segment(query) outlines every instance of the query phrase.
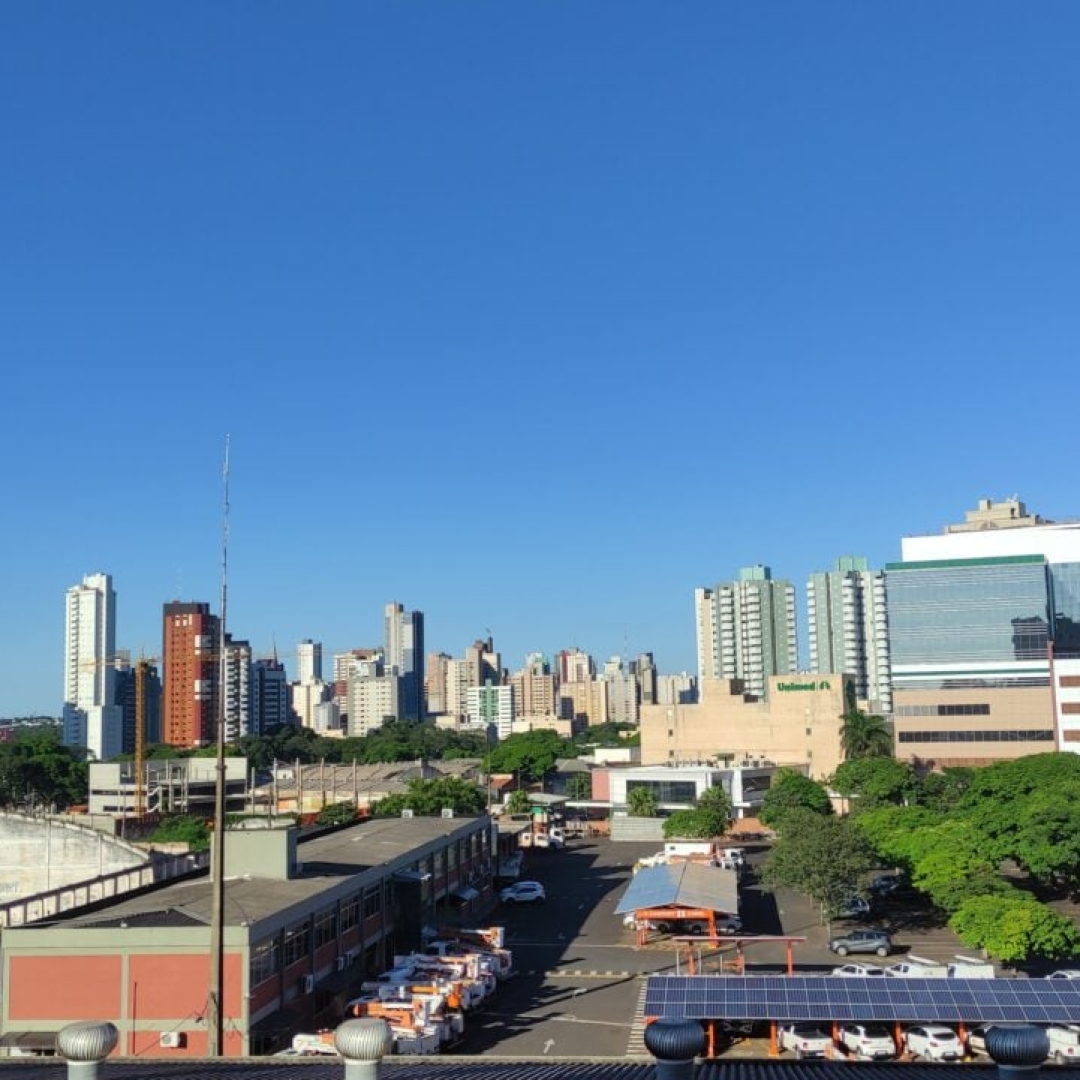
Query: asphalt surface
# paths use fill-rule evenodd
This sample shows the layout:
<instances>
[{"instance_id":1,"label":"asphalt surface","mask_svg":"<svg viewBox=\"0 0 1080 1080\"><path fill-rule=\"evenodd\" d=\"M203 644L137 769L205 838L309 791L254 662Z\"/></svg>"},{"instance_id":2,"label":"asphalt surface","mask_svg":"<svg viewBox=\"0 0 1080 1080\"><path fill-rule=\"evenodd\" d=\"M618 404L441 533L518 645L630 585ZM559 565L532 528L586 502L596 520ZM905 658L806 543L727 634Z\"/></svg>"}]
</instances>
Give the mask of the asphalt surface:
<instances>
[{"instance_id":1,"label":"asphalt surface","mask_svg":"<svg viewBox=\"0 0 1080 1080\"><path fill-rule=\"evenodd\" d=\"M658 843L634 844L595 839L571 841L566 850L530 852L521 876L545 883L546 904L498 907L490 920L505 925L517 972L482 1009L469 1014L460 1053L534 1057L643 1055L641 1001L648 973L685 973L688 951L665 937L639 948L632 930L625 929L613 910L631 877L634 861L657 850ZM741 913L746 934L802 937L791 946L797 971L824 973L843 962L826 947L830 932L807 897L783 889L772 895L759 887L752 871L741 890ZM888 964L908 953L939 962L951 960L961 947L936 914L924 912L901 898L880 908L865 923L833 923L832 931L855 925L880 925L893 931L897 952L885 962L874 956L850 956L846 960ZM787 970L787 945L777 941L745 944L746 971L761 974ZM732 945L716 950L695 946L695 962L702 971L732 971L736 958ZM760 1040L746 1040L729 1052L755 1056L768 1052ZM767 848L750 849L751 868L766 858Z\"/></svg>"}]
</instances>

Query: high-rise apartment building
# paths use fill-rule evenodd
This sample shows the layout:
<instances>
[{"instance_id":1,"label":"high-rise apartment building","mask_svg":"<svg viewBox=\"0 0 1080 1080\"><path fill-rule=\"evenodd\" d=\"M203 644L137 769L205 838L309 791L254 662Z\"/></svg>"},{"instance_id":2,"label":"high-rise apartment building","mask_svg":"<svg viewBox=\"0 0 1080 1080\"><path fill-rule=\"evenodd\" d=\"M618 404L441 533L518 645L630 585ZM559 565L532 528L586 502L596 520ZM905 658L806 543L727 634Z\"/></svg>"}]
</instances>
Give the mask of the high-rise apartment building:
<instances>
[{"instance_id":1,"label":"high-rise apartment building","mask_svg":"<svg viewBox=\"0 0 1080 1080\"><path fill-rule=\"evenodd\" d=\"M481 725L494 730L496 737L501 740L509 736L512 732L515 714L512 688L508 685L493 685L489 683L483 686L472 686L467 689L467 723Z\"/></svg>"},{"instance_id":2,"label":"high-rise apartment building","mask_svg":"<svg viewBox=\"0 0 1080 1080\"><path fill-rule=\"evenodd\" d=\"M351 666L348 681L348 735L356 737L362 737L381 727L389 720L400 716L399 688L401 683L398 676L387 674L381 654L367 660L355 660Z\"/></svg>"},{"instance_id":3,"label":"high-rise apartment building","mask_svg":"<svg viewBox=\"0 0 1080 1080\"><path fill-rule=\"evenodd\" d=\"M551 671L547 660L541 653L534 653L527 656L524 668L510 675L509 684L513 694L513 705L514 718L548 718L557 716L558 704L557 679Z\"/></svg>"},{"instance_id":4,"label":"high-rise apartment building","mask_svg":"<svg viewBox=\"0 0 1080 1080\"><path fill-rule=\"evenodd\" d=\"M211 744L215 740L219 681L219 620L206 602L168 602L163 608L163 737L167 744L180 747L199 747Z\"/></svg>"},{"instance_id":5,"label":"high-rise apartment building","mask_svg":"<svg viewBox=\"0 0 1080 1080\"><path fill-rule=\"evenodd\" d=\"M322 681L322 644L306 639L297 644L297 682L304 685Z\"/></svg>"},{"instance_id":6,"label":"high-rise apartment building","mask_svg":"<svg viewBox=\"0 0 1080 1080\"><path fill-rule=\"evenodd\" d=\"M223 709L226 742L234 742L241 737L255 733L253 722L252 681L253 652L249 641L233 640L227 636L224 660L221 671L224 679L224 696Z\"/></svg>"},{"instance_id":7,"label":"high-rise apartment building","mask_svg":"<svg viewBox=\"0 0 1080 1080\"><path fill-rule=\"evenodd\" d=\"M66 745L86 747L89 754L97 760L108 760L123 751L123 712L117 702L116 680L115 635L116 598L110 574L97 573L85 576L81 583L67 589L65 617L65 659L63 721L63 738Z\"/></svg>"},{"instance_id":8,"label":"high-rise apartment building","mask_svg":"<svg viewBox=\"0 0 1080 1080\"><path fill-rule=\"evenodd\" d=\"M425 714L431 716L441 715L449 712L447 690L449 665L453 658L447 652L430 653L426 661L425 678Z\"/></svg>"},{"instance_id":9,"label":"high-rise apartment building","mask_svg":"<svg viewBox=\"0 0 1080 1080\"><path fill-rule=\"evenodd\" d=\"M251 690L251 733L260 736L272 733L292 722L289 706L287 675L283 664L275 655L269 658L255 659L251 666L252 685Z\"/></svg>"},{"instance_id":10,"label":"high-rise apartment building","mask_svg":"<svg viewBox=\"0 0 1080 1080\"><path fill-rule=\"evenodd\" d=\"M892 704L885 578L884 572L870 570L866 558L846 556L837 560L832 571L812 573L808 581L807 598L810 672L817 674L845 673L851 676L858 700L873 713L891 714Z\"/></svg>"},{"instance_id":11,"label":"high-rise apartment building","mask_svg":"<svg viewBox=\"0 0 1080 1080\"><path fill-rule=\"evenodd\" d=\"M766 696L769 676L798 672L798 654L795 587L787 580L773 580L769 566L759 566L741 569L738 580L719 584L714 589L702 588L695 589L695 606L699 679L737 679L743 683L747 692L757 697Z\"/></svg>"},{"instance_id":12,"label":"high-rise apartment building","mask_svg":"<svg viewBox=\"0 0 1080 1080\"><path fill-rule=\"evenodd\" d=\"M117 700L122 712L122 753L134 753L136 749L136 728L139 712L139 693L137 669L126 664L117 671ZM147 662L143 675L142 697L142 713L144 746L162 743L161 715L162 685L158 667L154 664Z\"/></svg>"},{"instance_id":13,"label":"high-rise apartment building","mask_svg":"<svg viewBox=\"0 0 1080 1080\"><path fill-rule=\"evenodd\" d=\"M885 566L897 755L943 766L973 764L1056 749L1080 751L1080 650L1075 629L1080 622L1080 522L1053 522L1027 512L1022 501L1011 499L998 502L983 499L961 524L948 526L941 534L903 538L902 561Z\"/></svg>"},{"instance_id":14,"label":"high-rise apartment building","mask_svg":"<svg viewBox=\"0 0 1080 1080\"><path fill-rule=\"evenodd\" d=\"M385 635L385 661L388 674L397 676L401 681L399 695L400 719L422 720L424 703L424 618L421 611L406 611L400 603L392 602L386 605L384 613Z\"/></svg>"}]
</instances>

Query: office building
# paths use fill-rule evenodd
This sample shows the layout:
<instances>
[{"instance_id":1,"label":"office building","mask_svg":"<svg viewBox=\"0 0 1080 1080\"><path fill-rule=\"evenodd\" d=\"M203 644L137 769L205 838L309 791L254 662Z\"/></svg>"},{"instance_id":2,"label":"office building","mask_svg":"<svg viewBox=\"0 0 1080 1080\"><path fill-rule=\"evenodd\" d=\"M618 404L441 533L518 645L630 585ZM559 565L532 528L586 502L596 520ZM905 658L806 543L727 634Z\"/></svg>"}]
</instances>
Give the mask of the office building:
<instances>
[{"instance_id":1,"label":"office building","mask_svg":"<svg viewBox=\"0 0 1080 1080\"><path fill-rule=\"evenodd\" d=\"M123 751L123 712L117 702L115 640L116 599L110 574L96 573L84 577L81 583L68 589L66 594L63 738L66 745L85 747L90 757L106 761Z\"/></svg>"},{"instance_id":2,"label":"office building","mask_svg":"<svg viewBox=\"0 0 1080 1080\"><path fill-rule=\"evenodd\" d=\"M136 747L136 729L139 711L138 697L139 693L137 668L130 666L125 666L117 670L116 694L122 717L122 753L135 753ZM161 706L162 698L162 685L158 667L154 664L147 662L143 673L142 702L143 741L144 747L162 742Z\"/></svg>"},{"instance_id":3,"label":"office building","mask_svg":"<svg viewBox=\"0 0 1080 1080\"><path fill-rule=\"evenodd\" d=\"M719 584L713 589L701 588L695 589L695 606L699 679L738 679L744 683L746 692L759 697L766 695L769 677L798 672L798 654L795 587L787 580L773 580L770 567L760 565L742 569L737 580Z\"/></svg>"},{"instance_id":4,"label":"office building","mask_svg":"<svg viewBox=\"0 0 1080 1080\"><path fill-rule=\"evenodd\" d=\"M400 719L419 720L423 718L424 687L424 617L420 611L405 611L403 605L393 602L386 605L384 613L385 635L385 661L387 674L396 676L400 681L399 698Z\"/></svg>"},{"instance_id":5,"label":"office building","mask_svg":"<svg viewBox=\"0 0 1080 1080\"><path fill-rule=\"evenodd\" d=\"M852 677L858 701L872 713L890 714L892 707L885 577L884 572L870 570L866 558L847 556L838 559L832 571L813 573L809 578L807 595L809 647L809 668L811 673L845 672Z\"/></svg>"},{"instance_id":6,"label":"office building","mask_svg":"<svg viewBox=\"0 0 1080 1080\"><path fill-rule=\"evenodd\" d=\"M252 681L251 734L261 735L270 734L294 722L288 706L289 699L287 677L283 663L275 655L269 658L256 659L252 665Z\"/></svg>"},{"instance_id":7,"label":"office building","mask_svg":"<svg viewBox=\"0 0 1080 1080\"><path fill-rule=\"evenodd\" d=\"M853 696L852 681L847 675L829 673L810 676L771 676L765 696L747 694L738 680L701 680L698 701L692 704L671 704L641 707L641 764L744 764L758 761L806 769L813 778L823 780L831 776L842 761L840 735L843 714Z\"/></svg>"},{"instance_id":8,"label":"office building","mask_svg":"<svg viewBox=\"0 0 1080 1080\"><path fill-rule=\"evenodd\" d=\"M903 538L901 562L886 565L895 729L898 757L941 765L977 764L1056 749L1080 751L1080 655L1075 629L1080 617L1080 522L1053 522L1030 513L1017 498L996 502L986 499L961 524L947 526L940 534Z\"/></svg>"},{"instance_id":9,"label":"office building","mask_svg":"<svg viewBox=\"0 0 1080 1080\"><path fill-rule=\"evenodd\" d=\"M194 748L209 745L215 741L219 683L219 620L206 602L168 602L163 607L163 741L172 746Z\"/></svg>"}]
</instances>

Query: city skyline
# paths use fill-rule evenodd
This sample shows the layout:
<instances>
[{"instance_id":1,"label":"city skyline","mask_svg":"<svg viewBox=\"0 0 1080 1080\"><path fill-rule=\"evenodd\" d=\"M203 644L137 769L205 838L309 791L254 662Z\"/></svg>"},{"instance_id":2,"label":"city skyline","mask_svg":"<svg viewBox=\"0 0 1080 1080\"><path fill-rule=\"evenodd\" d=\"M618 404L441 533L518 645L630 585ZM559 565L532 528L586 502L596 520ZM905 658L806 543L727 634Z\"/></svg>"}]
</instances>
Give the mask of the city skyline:
<instances>
[{"instance_id":1,"label":"city skyline","mask_svg":"<svg viewBox=\"0 0 1080 1080\"><path fill-rule=\"evenodd\" d=\"M1080 68L1073 57L1080 7L1062 0L1021 7L994 0L910 5L657 3L325 5L82 6L61 0L0 11L0 136L11 165L0 174L0 355L4 361L0 557L9 574L0 616L0 715L56 714L61 709L65 591L89 572L110 572L118 590L117 647L157 654L163 602L219 602L225 437L232 447L228 626L263 656L315 637L330 651L379 642L382 606L393 598L425 613L428 649L458 650L490 632L512 667L533 651L579 646L598 658L651 652L662 671L695 670L693 593L761 563L798 587L849 552L878 567L899 557L902 536L937 531L979 500L1019 494L1034 511L1059 520L1076 514L1070 424L1054 410L1080 390L1080 208L1072 188L1080 153Z\"/></svg>"}]
</instances>

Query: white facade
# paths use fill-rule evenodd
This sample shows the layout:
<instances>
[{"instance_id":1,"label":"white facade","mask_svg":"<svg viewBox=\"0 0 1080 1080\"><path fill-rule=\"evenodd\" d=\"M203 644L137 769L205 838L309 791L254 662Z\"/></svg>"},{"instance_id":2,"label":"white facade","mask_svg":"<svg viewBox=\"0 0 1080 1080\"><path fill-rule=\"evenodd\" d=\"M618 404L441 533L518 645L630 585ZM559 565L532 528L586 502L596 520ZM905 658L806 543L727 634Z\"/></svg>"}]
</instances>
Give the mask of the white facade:
<instances>
[{"instance_id":1,"label":"white facade","mask_svg":"<svg viewBox=\"0 0 1080 1080\"><path fill-rule=\"evenodd\" d=\"M290 684L290 709L298 718L301 726L321 731L317 717L319 706L330 701L332 694L332 688L321 681L309 680Z\"/></svg>"},{"instance_id":2,"label":"white facade","mask_svg":"<svg viewBox=\"0 0 1080 1080\"><path fill-rule=\"evenodd\" d=\"M869 703L873 712L891 713L892 703L885 576L883 571L871 571L863 558L844 557L838 560L834 571L811 574L807 589L810 673L846 673L852 677L857 697Z\"/></svg>"},{"instance_id":3,"label":"white facade","mask_svg":"<svg viewBox=\"0 0 1080 1080\"><path fill-rule=\"evenodd\" d=\"M370 676L351 675L348 686L348 735L362 737L383 726L388 718L396 718L399 714L398 690L399 682L396 676L379 674Z\"/></svg>"},{"instance_id":4,"label":"white facade","mask_svg":"<svg viewBox=\"0 0 1080 1080\"><path fill-rule=\"evenodd\" d=\"M718 786L727 793L738 817L753 816L761 804L779 766L771 764L752 766L736 766L725 768L686 766L645 766L612 769L609 773L609 797L612 808L625 812L628 787L644 785L655 793L660 809L671 810L691 808L706 790Z\"/></svg>"},{"instance_id":5,"label":"white facade","mask_svg":"<svg viewBox=\"0 0 1080 1080\"><path fill-rule=\"evenodd\" d=\"M85 576L81 583L66 590L65 666L63 718L65 745L85 746L92 759L107 760L122 752L122 709L116 702L115 635L115 596L110 575L99 573Z\"/></svg>"},{"instance_id":6,"label":"white facade","mask_svg":"<svg viewBox=\"0 0 1080 1080\"><path fill-rule=\"evenodd\" d=\"M695 589L699 678L738 679L744 682L747 691L757 697L765 697L769 676L798 672L798 654L795 588L789 581L771 579L771 570L763 565L742 569L738 580L719 584L716 589Z\"/></svg>"},{"instance_id":7,"label":"white facade","mask_svg":"<svg viewBox=\"0 0 1080 1080\"><path fill-rule=\"evenodd\" d=\"M306 685L322 681L322 644L306 639L297 645L297 681L301 684Z\"/></svg>"},{"instance_id":8,"label":"white facade","mask_svg":"<svg viewBox=\"0 0 1080 1080\"><path fill-rule=\"evenodd\" d=\"M228 642L225 648L224 669L224 709L226 740L230 742L251 733L252 703L251 699L252 685L252 652L250 644L245 641Z\"/></svg>"},{"instance_id":9,"label":"white facade","mask_svg":"<svg viewBox=\"0 0 1080 1080\"><path fill-rule=\"evenodd\" d=\"M504 739L513 732L514 708L512 688L508 685L468 687L466 692L467 708L467 722L473 724L494 725L498 739Z\"/></svg>"}]
</instances>

